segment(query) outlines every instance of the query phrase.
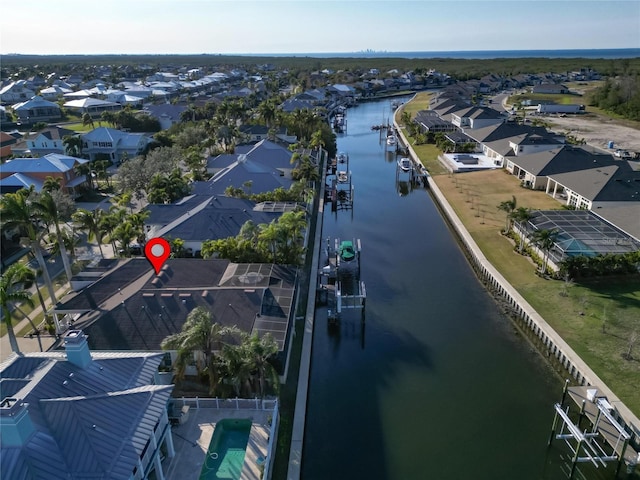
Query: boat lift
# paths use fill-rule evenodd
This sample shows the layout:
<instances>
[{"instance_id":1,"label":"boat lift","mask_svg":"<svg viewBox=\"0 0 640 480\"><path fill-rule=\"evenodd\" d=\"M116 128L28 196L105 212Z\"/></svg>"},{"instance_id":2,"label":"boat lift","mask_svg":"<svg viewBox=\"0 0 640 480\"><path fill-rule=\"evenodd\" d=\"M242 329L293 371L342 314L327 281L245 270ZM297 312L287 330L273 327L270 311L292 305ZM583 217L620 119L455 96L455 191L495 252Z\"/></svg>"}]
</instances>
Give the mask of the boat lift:
<instances>
[{"instance_id":1,"label":"boat lift","mask_svg":"<svg viewBox=\"0 0 640 480\"><path fill-rule=\"evenodd\" d=\"M352 179L352 173L349 168L349 156L345 153L339 153L335 161L331 163L331 167L328 173L331 177L328 180L327 196L326 201L331 202L331 211L336 212L339 210L352 210L353 206L354 190Z\"/></svg>"},{"instance_id":2,"label":"boat lift","mask_svg":"<svg viewBox=\"0 0 640 480\"><path fill-rule=\"evenodd\" d=\"M353 244L355 252L355 258L350 261L342 260L339 253L340 240L336 237L333 247L328 237L325 253L326 257L326 265L318 273L319 277L318 286L318 302L328 304L328 319L330 323L338 323L343 310L361 310L363 322L366 303L366 290L364 282L360 278L361 244L360 239L354 239Z\"/></svg>"},{"instance_id":3,"label":"boat lift","mask_svg":"<svg viewBox=\"0 0 640 480\"><path fill-rule=\"evenodd\" d=\"M564 390L562 402L554 404L555 413L551 433L548 443L549 447L554 438L564 440L572 454L571 467L568 478L573 479L578 463L590 462L597 468L611 462L618 462L615 473L616 479L623 462L627 465L627 472L631 474L640 461L640 453L636 452L630 445L631 435L616 419L612 413L613 408L604 396L598 396L597 388L584 386L570 387L566 381ZM577 423L572 420L569 413L569 406L564 407L564 401L568 395L581 407ZM580 424L585 417L589 420L591 427L581 430ZM561 421L560 430L557 434L556 429L559 420Z\"/></svg>"}]
</instances>

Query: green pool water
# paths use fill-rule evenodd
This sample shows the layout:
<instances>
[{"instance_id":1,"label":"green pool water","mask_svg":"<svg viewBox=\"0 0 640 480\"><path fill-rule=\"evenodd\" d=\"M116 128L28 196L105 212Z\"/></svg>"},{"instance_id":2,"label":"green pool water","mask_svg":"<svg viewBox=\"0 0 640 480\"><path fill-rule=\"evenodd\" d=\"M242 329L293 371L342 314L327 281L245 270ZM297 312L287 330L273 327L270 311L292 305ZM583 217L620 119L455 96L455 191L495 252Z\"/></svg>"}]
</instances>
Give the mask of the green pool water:
<instances>
[{"instance_id":1,"label":"green pool water","mask_svg":"<svg viewBox=\"0 0 640 480\"><path fill-rule=\"evenodd\" d=\"M239 480L244 462L246 448L250 434L252 422L250 419L225 419L216 423L216 424L208 450L206 454L199 479L202 480L214 480L218 479L233 480Z\"/></svg>"}]
</instances>

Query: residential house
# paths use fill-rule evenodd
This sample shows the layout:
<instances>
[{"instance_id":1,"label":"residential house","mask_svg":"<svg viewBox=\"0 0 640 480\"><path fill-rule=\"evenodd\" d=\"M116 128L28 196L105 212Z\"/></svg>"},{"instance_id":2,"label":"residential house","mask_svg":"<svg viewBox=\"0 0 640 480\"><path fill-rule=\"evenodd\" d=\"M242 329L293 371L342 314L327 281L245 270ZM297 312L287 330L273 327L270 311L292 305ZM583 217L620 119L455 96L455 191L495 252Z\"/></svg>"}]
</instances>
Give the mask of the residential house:
<instances>
[{"instance_id":1,"label":"residential house","mask_svg":"<svg viewBox=\"0 0 640 480\"><path fill-rule=\"evenodd\" d=\"M566 199L566 205L582 209L596 210L600 208L624 203L632 205L640 205L640 166L637 162L616 160L608 155L593 156L597 159L587 168L577 170L555 173L548 173L548 181L545 191L555 197ZM636 212L626 224L638 226L640 216Z\"/></svg>"},{"instance_id":2,"label":"residential house","mask_svg":"<svg viewBox=\"0 0 640 480\"><path fill-rule=\"evenodd\" d=\"M118 266L106 273L94 283L60 301L53 309L54 315L66 315L72 313L80 316L75 320L74 328L82 328L88 336L90 348L97 350L159 350L162 340L168 336L180 332L190 311L199 306L211 312L218 323L224 326L234 326L247 333L262 336L269 332L278 344L281 369L280 373L286 375L296 300L297 267L269 264L236 264L224 259L197 260L186 258L168 259L158 275L146 259L132 258L120 261ZM188 367L188 374L196 373L193 367Z\"/></svg>"},{"instance_id":3,"label":"residential house","mask_svg":"<svg viewBox=\"0 0 640 480\"><path fill-rule=\"evenodd\" d=\"M255 175L261 176L265 174L291 179L291 173L295 165L290 162L294 154L283 146L268 139L264 139L253 145L241 145L236 148L236 153L231 155L227 154L220 155L207 161L207 172L216 175L211 179L216 181L216 177L222 178L230 173L235 167L240 166L248 175L245 180L252 180ZM237 184L233 182L233 187L241 187L243 182ZM225 177L225 182L230 182L232 176ZM253 193L259 192L253 189Z\"/></svg>"},{"instance_id":4,"label":"residential house","mask_svg":"<svg viewBox=\"0 0 640 480\"><path fill-rule=\"evenodd\" d=\"M165 104L149 105L145 106L144 111L154 118L158 120L162 130L168 129L173 125L180 122L182 117L183 112L187 111L187 105L175 105L167 103L163 103Z\"/></svg>"},{"instance_id":5,"label":"residential house","mask_svg":"<svg viewBox=\"0 0 640 480\"><path fill-rule=\"evenodd\" d=\"M116 164L121 162L124 156L132 158L143 153L151 142L151 138L147 135L143 133L127 133L116 129L104 127L99 127L81 136L83 143L83 154L88 155L90 160L102 158L107 158Z\"/></svg>"},{"instance_id":6,"label":"residential house","mask_svg":"<svg viewBox=\"0 0 640 480\"><path fill-rule=\"evenodd\" d=\"M419 125L422 132L430 132L434 133L443 132L454 132L458 130L458 128L450 122L440 118L435 111L429 110L424 110L416 113L416 117L412 120Z\"/></svg>"},{"instance_id":7,"label":"residential house","mask_svg":"<svg viewBox=\"0 0 640 480\"><path fill-rule=\"evenodd\" d=\"M640 183L640 167L637 162L617 160L612 155L591 151L587 148L565 145L558 148L538 153L509 159L513 166L512 173L522 180L523 184L531 188L543 190L554 197L565 201L567 205L582 209L593 209L599 205L614 202L640 202L638 191Z\"/></svg>"},{"instance_id":8,"label":"residential house","mask_svg":"<svg viewBox=\"0 0 640 480\"><path fill-rule=\"evenodd\" d=\"M0 89L0 100L2 103L11 104L27 101L35 96L35 91L28 87L25 80L17 80L19 81L11 82Z\"/></svg>"},{"instance_id":9,"label":"residential house","mask_svg":"<svg viewBox=\"0 0 640 480\"><path fill-rule=\"evenodd\" d=\"M37 132L32 132L23 136L21 140L12 147L12 151L14 155L30 155L34 157L40 157L50 153L64 154L65 150L62 139L66 136L75 135L75 132L58 126L46 128Z\"/></svg>"},{"instance_id":10,"label":"residential house","mask_svg":"<svg viewBox=\"0 0 640 480\"><path fill-rule=\"evenodd\" d=\"M187 255L199 257L203 242L207 240L214 240L237 236L243 226L248 220L257 225L265 223L267 224L280 217L284 212L296 210L298 206L294 203L286 203L280 204L278 209L267 209L264 204L256 204L250 200L219 195L212 196L208 195L197 194L191 195L176 203L167 205L151 204L145 208L151 213L145 221L146 238L162 237L166 239L183 239Z\"/></svg>"},{"instance_id":11,"label":"residential house","mask_svg":"<svg viewBox=\"0 0 640 480\"><path fill-rule=\"evenodd\" d=\"M496 110L489 108L472 106L451 113L451 123L463 130L481 128L502 123L505 121L505 116Z\"/></svg>"},{"instance_id":12,"label":"residential house","mask_svg":"<svg viewBox=\"0 0 640 480\"><path fill-rule=\"evenodd\" d=\"M87 181L86 176L77 174L75 167L88 162L88 160L53 153L51 153L39 158L14 158L4 163L0 172L0 193L14 192L22 188L29 188L32 184L37 192L41 191L45 179L50 176L61 180L61 188L72 196L77 196L79 192L78 187Z\"/></svg>"},{"instance_id":13,"label":"residential house","mask_svg":"<svg viewBox=\"0 0 640 480\"><path fill-rule=\"evenodd\" d=\"M63 106L81 115L88 114L92 117L99 117L104 111L117 111L122 109L122 105L116 103L89 97L81 99L73 100L66 102Z\"/></svg>"},{"instance_id":14,"label":"residential house","mask_svg":"<svg viewBox=\"0 0 640 480\"><path fill-rule=\"evenodd\" d=\"M174 458L175 452L167 408L174 385L157 385L158 368L164 357L164 352L90 352L85 334L80 330L70 330L64 338L64 351L14 354L0 365L0 381L2 385L2 400L0 404L0 456L0 478L22 480L109 478L113 480L139 480L164 477L162 457Z\"/></svg>"},{"instance_id":15,"label":"residential house","mask_svg":"<svg viewBox=\"0 0 640 480\"><path fill-rule=\"evenodd\" d=\"M564 144L564 141L559 140L550 135L541 135L533 133L523 133L512 137L490 141L486 141L482 143L482 152L487 156L494 159L494 161L497 165L506 166L507 170L511 171L513 163L511 158L515 156L524 156L556 148Z\"/></svg>"},{"instance_id":16,"label":"residential house","mask_svg":"<svg viewBox=\"0 0 640 480\"><path fill-rule=\"evenodd\" d=\"M19 135L13 135L6 132L0 132L0 158L5 159L13 154L12 147L19 141L20 137Z\"/></svg>"},{"instance_id":17,"label":"residential house","mask_svg":"<svg viewBox=\"0 0 640 480\"><path fill-rule=\"evenodd\" d=\"M263 125L244 125L239 128L241 133L246 139L248 143L256 143L269 137L270 128ZM295 143L298 138L294 135L288 135L286 127L280 127L275 130L275 138L280 141L289 144Z\"/></svg>"},{"instance_id":18,"label":"residential house","mask_svg":"<svg viewBox=\"0 0 640 480\"><path fill-rule=\"evenodd\" d=\"M39 95L43 98L50 101L55 101L67 94L73 91L70 89L54 85L50 87L44 88L39 91Z\"/></svg>"},{"instance_id":19,"label":"residential house","mask_svg":"<svg viewBox=\"0 0 640 480\"><path fill-rule=\"evenodd\" d=\"M60 107L56 103L46 100L39 96L35 96L24 102L19 103L12 105L12 110L17 117L19 122L24 124L31 125L40 122L49 122L58 120L62 118L62 113Z\"/></svg>"}]
</instances>

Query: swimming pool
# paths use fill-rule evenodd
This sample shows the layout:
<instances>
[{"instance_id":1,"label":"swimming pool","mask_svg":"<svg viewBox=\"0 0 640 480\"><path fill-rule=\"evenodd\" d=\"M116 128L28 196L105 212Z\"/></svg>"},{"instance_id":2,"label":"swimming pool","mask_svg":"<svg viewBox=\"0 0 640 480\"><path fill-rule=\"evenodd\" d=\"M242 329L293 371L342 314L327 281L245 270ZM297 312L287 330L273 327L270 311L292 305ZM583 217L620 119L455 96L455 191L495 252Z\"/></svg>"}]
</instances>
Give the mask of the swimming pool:
<instances>
[{"instance_id":1,"label":"swimming pool","mask_svg":"<svg viewBox=\"0 0 640 480\"><path fill-rule=\"evenodd\" d=\"M219 479L232 480L239 480L244 462L246 448L250 434L252 423L251 419L225 419L216 423L208 450L206 454L199 479L202 480L215 480Z\"/></svg>"}]
</instances>

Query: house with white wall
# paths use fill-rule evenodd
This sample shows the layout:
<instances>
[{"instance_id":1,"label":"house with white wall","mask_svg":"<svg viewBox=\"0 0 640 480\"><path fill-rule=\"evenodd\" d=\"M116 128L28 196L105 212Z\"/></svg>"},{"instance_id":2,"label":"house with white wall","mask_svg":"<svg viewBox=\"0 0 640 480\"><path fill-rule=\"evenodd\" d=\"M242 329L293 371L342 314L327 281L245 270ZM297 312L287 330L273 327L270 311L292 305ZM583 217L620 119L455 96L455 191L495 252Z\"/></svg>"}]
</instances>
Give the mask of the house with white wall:
<instances>
[{"instance_id":1,"label":"house with white wall","mask_svg":"<svg viewBox=\"0 0 640 480\"><path fill-rule=\"evenodd\" d=\"M121 162L124 156L132 158L143 153L152 140L148 135L141 133L130 133L111 128L103 127L99 127L81 136L83 143L83 154L88 155L90 160L94 160L100 157L108 156L111 161L115 163Z\"/></svg>"}]
</instances>

